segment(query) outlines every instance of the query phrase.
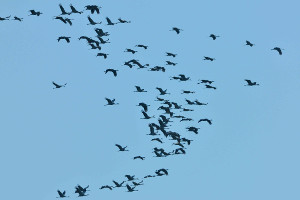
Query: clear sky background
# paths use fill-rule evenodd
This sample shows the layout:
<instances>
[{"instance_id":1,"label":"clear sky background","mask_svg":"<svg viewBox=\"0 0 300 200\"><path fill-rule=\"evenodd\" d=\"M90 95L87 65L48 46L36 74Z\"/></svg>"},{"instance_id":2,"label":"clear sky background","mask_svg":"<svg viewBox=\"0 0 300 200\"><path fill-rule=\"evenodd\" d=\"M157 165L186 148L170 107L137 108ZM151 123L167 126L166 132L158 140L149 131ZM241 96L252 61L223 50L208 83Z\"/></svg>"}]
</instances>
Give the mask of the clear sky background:
<instances>
[{"instance_id":1,"label":"clear sky background","mask_svg":"<svg viewBox=\"0 0 300 200\"><path fill-rule=\"evenodd\" d=\"M1 157L0 174L1 198L8 200L22 199L45 200L57 199L57 189L66 190L71 199L77 199L74 187L78 184L83 186L90 185L88 200L103 199L157 199L254 200L266 200L299 199L299 119L300 81L299 54L300 50L299 1L257 0L248 1L234 0L213 0L209 1L191 0L155 0L73 1L1 0L0 17L9 15L23 17L24 22L10 21L0 21L0 85L1 89L0 110L0 153ZM166 88L171 94L167 98L186 106L185 98L207 102L207 106L195 107L195 112L185 114L196 121L180 123L175 119L171 129L194 141L186 148L187 154L154 159L151 147L164 147L168 152L176 148L171 142L161 145L150 141L148 124L157 119L141 120L141 108L136 106L140 101L151 104L148 114L158 117L161 112L157 110L158 102L154 101L159 92L154 87ZM96 51L90 50L85 41L76 39L83 35L95 37L94 26L86 25L88 12L81 15L72 14L73 27L51 18L60 14L59 2L69 11L69 2L81 11L88 3L102 6L100 15L91 15L95 21L103 21L97 27L109 32L110 44L102 45L102 52L109 53L108 60L96 56ZM112 180L125 180L124 174L133 174L140 178L161 168L169 168L169 176L144 180L144 185L137 188L139 192L127 193L125 188L110 190L98 190L103 185L112 185ZM179 63L174 67L168 65L166 73L132 69L121 65L132 58L138 59L144 64L164 66L167 59ZM105 25L105 17L110 17L113 22L120 18L131 20L131 24L118 24L112 27ZM198 84L198 79L214 80L217 90L209 90ZM122 52L127 48L135 48L136 43L150 46L148 50L139 49L136 55ZM172 81L168 78L181 73L191 77L192 81L184 82ZM259 82L260 87L244 87L244 78ZM201 128L198 136L186 131L186 126L196 126ZM117 99L118 106L105 106L105 97ZM108 68L119 69L118 78L103 72ZM200 118L213 119L213 125L196 124ZM30 8L45 13L39 17L28 16ZM115 143L128 146L130 152L118 152ZM53 90L52 80L60 84L68 83L65 88ZM134 93L134 84L146 89L149 93ZM180 35L168 31L174 26L184 29ZM71 36L71 43L55 40L60 36ZM285 49L282 56L270 50L276 46ZM165 56L166 51L177 53L177 57L172 59ZM190 95L181 95L181 89L197 91ZM203 55L216 58L214 62L203 61ZM147 158L143 161L131 159L138 154ZM221 36L215 41L208 37L212 33ZM254 47L245 46L246 39L254 43Z\"/></svg>"}]
</instances>

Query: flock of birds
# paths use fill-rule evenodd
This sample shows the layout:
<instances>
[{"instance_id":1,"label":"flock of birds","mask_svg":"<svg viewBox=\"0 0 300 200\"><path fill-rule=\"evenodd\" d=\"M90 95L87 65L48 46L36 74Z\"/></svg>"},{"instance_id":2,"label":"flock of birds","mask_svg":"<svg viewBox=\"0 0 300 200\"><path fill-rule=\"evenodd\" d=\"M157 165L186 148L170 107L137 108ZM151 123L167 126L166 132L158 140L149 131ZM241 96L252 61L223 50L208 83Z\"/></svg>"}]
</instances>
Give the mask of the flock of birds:
<instances>
[{"instance_id":1,"label":"flock of birds","mask_svg":"<svg viewBox=\"0 0 300 200\"><path fill-rule=\"evenodd\" d=\"M170 143L170 147L177 146L172 151L168 151L163 148L154 147L152 152L154 157L166 157L175 155L186 154L187 146L191 145L192 140L173 130L171 131L172 122L179 123L194 121L194 119L188 117L183 113L194 112L197 106L205 106L209 104L201 102L197 99L193 100L184 97L187 106L182 105L168 97L172 95L165 89L156 86L158 93L154 101L160 102L160 105L157 109L159 113L157 118L149 115L149 104L140 101L137 106L142 108L141 112L142 118L146 120L153 119L157 121L148 124L149 130L150 141L157 144ZM107 189L112 190L119 188L126 187L127 192L139 191L136 188L144 184L144 180L148 178L164 176L169 176L168 169L162 168L155 171L154 174L147 175L140 179L135 177L135 175L123 175L127 180L117 181L113 180L111 185L103 185L98 189ZM71 26L73 24L72 20L66 16L88 12L91 14L87 16L88 25L95 26L103 23L100 21L94 21L91 15L96 14L100 14L101 7L96 5L87 5L84 10L79 11L70 3L70 12L67 12L63 6L59 4L61 14L53 18ZM110 43L109 39L104 39L110 35L109 33L100 28L93 28L96 33L96 38L85 36L80 36L77 40L85 40L92 50L97 50L96 56L107 59L109 54L101 51L101 46ZM168 66L176 66L177 63L170 60L176 58L178 54L168 52L164 55L170 59L166 61L165 66L161 66L157 65L152 67L148 64L142 64L139 60L133 59L126 61L123 65L132 68L135 66L139 69L148 69L148 71L155 71L166 72ZM88 196L89 186L84 187L77 185L75 191L79 197ZM136 49L128 48L123 51L134 55L140 49L146 50L150 47L142 44L136 44ZM213 85L215 81L202 79L196 84L203 84L206 89L216 90L217 88ZM183 74L170 77L170 80L176 80L182 82L191 81L191 78ZM113 26L117 24L123 24L132 22L119 18L117 22L112 22L110 18L106 17L106 25ZM7 16L8 17L0 17L0 21L11 20L22 22L24 18ZM191 125L186 127L187 132L198 134L200 128ZM120 104L113 98L104 98L107 102L106 106L114 106ZM71 41L71 37L65 36L61 36L57 38L58 43L64 40L69 44ZM119 70L110 68L105 70L105 74L112 73L116 78ZM212 119L202 118L197 120L198 123L206 123L212 126ZM136 84L134 93L144 93L149 92ZM116 148L121 152L129 151L127 146L123 146L119 144L115 144ZM34 10L29 10L29 16L40 16L44 13ZM246 79L246 86L260 86L257 82ZM65 191L57 190L59 196L56 198L63 198L68 197ZM66 87L67 83L63 84L59 84L53 81L54 89ZM185 90L181 91L182 96L196 93L195 91ZM173 26L170 31L174 31L176 34L180 34L183 30ZM213 61L217 59L205 55L202 60ZM275 46L272 50L277 51L281 56L283 49ZM220 36L211 33L209 37L216 41ZM136 155L133 159L145 160L146 156ZM247 40L245 45L250 47L254 47L254 44ZM165 137L158 137L162 134ZM186 107L191 106L194 108Z\"/></svg>"}]
</instances>

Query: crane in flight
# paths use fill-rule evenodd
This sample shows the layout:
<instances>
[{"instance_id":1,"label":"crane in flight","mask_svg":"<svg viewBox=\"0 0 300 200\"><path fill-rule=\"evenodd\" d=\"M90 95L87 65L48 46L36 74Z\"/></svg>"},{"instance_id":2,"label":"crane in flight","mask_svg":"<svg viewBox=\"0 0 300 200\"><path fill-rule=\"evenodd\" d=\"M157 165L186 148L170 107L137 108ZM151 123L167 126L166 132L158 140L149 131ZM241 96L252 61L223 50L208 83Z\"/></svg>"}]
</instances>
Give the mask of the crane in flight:
<instances>
[{"instance_id":1,"label":"crane in flight","mask_svg":"<svg viewBox=\"0 0 300 200\"><path fill-rule=\"evenodd\" d=\"M248 84L244 86L256 86L260 85L256 82L252 82L251 80L245 79L245 80L247 83Z\"/></svg>"},{"instance_id":2,"label":"crane in flight","mask_svg":"<svg viewBox=\"0 0 300 200\"><path fill-rule=\"evenodd\" d=\"M56 83L53 81L52 80L52 84L56 87L52 89L57 89L63 87L64 87L68 84L66 83L62 85L60 85Z\"/></svg>"}]
</instances>

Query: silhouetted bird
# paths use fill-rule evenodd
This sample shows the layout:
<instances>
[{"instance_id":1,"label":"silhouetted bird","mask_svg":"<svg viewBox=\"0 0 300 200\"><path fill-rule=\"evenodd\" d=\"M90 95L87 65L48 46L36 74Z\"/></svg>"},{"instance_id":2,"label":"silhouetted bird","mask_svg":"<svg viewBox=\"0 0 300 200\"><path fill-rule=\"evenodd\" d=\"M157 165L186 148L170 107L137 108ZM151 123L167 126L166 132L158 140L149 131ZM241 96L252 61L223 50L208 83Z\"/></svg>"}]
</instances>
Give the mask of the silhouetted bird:
<instances>
[{"instance_id":1,"label":"silhouetted bird","mask_svg":"<svg viewBox=\"0 0 300 200\"><path fill-rule=\"evenodd\" d=\"M210 37L214 40L216 40L217 37L221 37L214 34L210 34L210 36L208 37Z\"/></svg>"},{"instance_id":2,"label":"silhouetted bird","mask_svg":"<svg viewBox=\"0 0 300 200\"><path fill-rule=\"evenodd\" d=\"M101 44L111 43L109 41L109 39L105 40L101 37L97 36L97 37L99 40Z\"/></svg>"},{"instance_id":3,"label":"silhouetted bird","mask_svg":"<svg viewBox=\"0 0 300 200\"><path fill-rule=\"evenodd\" d=\"M135 187L138 186L143 185L143 180L139 182L138 183L133 181L134 182L132 182Z\"/></svg>"},{"instance_id":4,"label":"silhouetted bird","mask_svg":"<svg viewBox=\"0 0 300 200\"><path fill-rule=\"evenodd\" d=\"M182 118L180 121L180 122L185 121L193 121L193 119L191 118Z\"/></svg>"},{"instance_id":5,"label":"silhouetted bird","mask_svg":"<svg viewBox=\"0 0 300 200\"><path fill-rule=\"evenodd\" d=\"M248 84L244 86L256 86L260 85L256 82L252 82L251 80L245 79L245 80L247 83Z\"/></svg>"},{"instance_id":6,"label":"silhouetted bird","mask_svg":"<svg viewBox=\"0 0 300 200\"><path fill-rule=\"evenodd\" d=\"M201 80L201 83L206 83L211 84L215 81L205 80Z\"/></svg>"},{"instance_id":7,"label":"silhouetted bird","mask_svg":"<svg viewBox=\"0 0 300 200\"><path fill-rule=\"evenodd\" d=\"M163 168L156 171L161 172L162 172L166 175L168 175L168 171L167 170L169 169L165 169Z\"/></svg>"},{"instance_id":8,"label":"silhouetted bird","mask_svg":"<svg viewBox=\"0 0 300 200\"><path fill-rule=\"evenodd\" d=\"M141 106L144 110L146 113L148 110L148 106L151 106L149 105L148 105L145 103L142 102L140 103L136 106Z\"/></svg>"},{"instance_id":9,"label":"silhouetted bird","mask_svg":"<svg viewBox=\"0 0 300 200\"><path fill-rule=\"evenodd\" d=\"M216 58L212 58L210 57L204 56L204 57L203 61L204 60L214 61L215 59Z\"/></svg>"},{"instance_id":10,"label":"silhouetted bird","mask_svg":"<svg viewBox=\"0 0 300 200\"><path fill-rule=\"evenodd\" d=\"M39 11L31 10L28 11L31 13L29 16L32 15L41 16L39 15L44 14Z\"/></svg>"},{"instance_id":11,"label":"silhouetted bird","mask_svg":"<svg viewBox=\"0 0 300 200\"><path fill-rule=\"evenodd\" d=\"M59 15L69 15L72 13L67 13L62 5L63 4L59 4L60 9L62 13Z\"/></svg>"},{"instance_id":12,"label":"silhouetted bird","mask_svg":"<svg viewBox=\"0 0 300 200\"><path fill-rule=\"evenodd\" d=\"M177 149L176 149L172 152L175 154L186 154L185 150L183 148L179 148Z\"/></svg>"},{"instance_id":13,"label":"silhouetted bird","mask_svg":"<svg viewBox=\"0 0 300 200\"><path fill-rule=\"evenodd\" d=\"M82 11L77 11L77 9L71 4L70 3L71 13L76 13L81 14L84 12Z\"/></svg>"},{"instance_id":14,"label":"silhouetted bird","mask_svg":"<svg viewBox=\"0 0 300 200\"><path fill-rule=\"evenodd\" d=\"M181 138L181 139L183 142L187 142L188 145L190 145L191 141L192 141L194 140L190 140L185 138Z\"/></svg>"},{"instance_id":15,"label":"silhouetted bird","mask_svg":"<svg viewBox=\"0 0 300 200\"><path fill-rule=\"evenodd\" d=\"M247 40L246 41L246 45L250 46L251 47L255 46L254 45L254 44Z\"/></svg>"},{"instance_id":16,"label":"silhouetted bird","mask_svg":"<svg viewBox=\"0 0 300 200\"><path fill-rule=\"evenodd\" d=\"M101 48L96 42L97 45L92 44L94 43L89 43L89 44L91 47L91 49L96 49L101 50Z\"/></svg>"},{"instance_id":17,"label":"silhouetted bird","mask_svg":"<svg viewBox=\"0 0 300 200\"><path fill-rule=\"evenodd\" d=\"M56 84L53 80L52 83L52 84L56 87L52 89L57 89L63 87L64 87L68 84L66 83L63 85Z\"/></svg>"},{"instance_id":18,"label":"silhouetted bird","mask_svg":"<svg viewBox=\"0 0 300 200\"><path fill-rule=\"evenodd\" d=\"M126 62L123 64L131 68L134 66L128 62Z\"/></svg>"},{"instance_id":19,"label":"silhouetted bird","mask_svg":"<svg viewBox=\"0 0 300 200\"><path fill-rule=\"evenodd\" d=\"M139 190L135 190L134 191L135 187L132 187L127 184L126 186L128 190L127 192L132 192L137 191Z\"/></svg>"},{"instance_id":20,"label":"silhouetted bird","mask_svg":"<svg viewBox=\"0 0 300 200\"><path fill-rule=\"evenodd\" d=\"M110 54L102 53L97 53L97 58L99 56L103 56L105 60L106 58L107 60L107 56Z\"/></svg>"},{"instance_id":21,"label":"silhouetted bird","mask_svg":"<svg viewBox=\"0 0 300 200\"><path fill-rule=\"evenodd\" d=\"M195 132L193 133L198 134L198 130L201 128L191 127L187 127L186 129L191 132Z\"/></svg>"},{"instance_id":22,"label":"silhouetted bird","mask_svg":"<svg viewBox=\"0 0 300 200\"><path fill-rule=\"evenodd\" d=\"M111 69L106 69L105 74L109 73L107 72L112 72L115 77L117 76L117 71L119 70Z\"/></svg>"},{"instance_id":23,"label":"silhouetted bird","mask_svg":"<svg viewBox=\"0 0 300 200\"><path fill-rule=\"evenodd\" d=\"M113 23L110 19L111 18L106 17L107 25L115 25L117 23Z\"/></svg>"},{"instance_id":24,"label":"silhouetted bird","mask_svg":"<svg viewBox=\"0 0 300 200\"><path fill-rule=\"evenodd\" d=\"M94 29L97 34L97 36L101 37L105 36L109 36L110 34L108 32L104 32L103 30L99 28L96 28Z\"/></svg>"},{"instance_id":25,"label":"silhouetted bird","mask_svg":"<svg viewBox=\"0 0 300 200\"><path fill-rule=\"evenodd\" d=\"M184 31L182 29L175 27L174 27L169 31L174 31L178 34L182 31Z\"/></svg>"},{"instance_id":26,"label":"silhouetted bird","mask_svg":"<svg viewBox=\"0 0 300 200\"><path fill-rule=\"evenodd\" d=\"M170 65L174 66L178 63L176 63L170 61L166 61L167 64L165 65Z\"/></svg>"},{"instance_id":27,"label":"silhouetted bird","mask_svg":"<svg viewBox=\"0 0 300 200\"><path fill-rule=\"evenodd\" d=\"M105 188L112 190L113 187L112 186L104 185L106 186L102 186L102 187L98 189L107 189Z\"/></svg>"},{"instance_id":28,"label":"silhouetted bird","mask_svg":"<svg viewBox=\"0 0 300 200\"><path fill-rule=\"evenodd\" d=\"M23 18L21 18L14 16L14 19L12 20L19 21L21 21L19 22L23 21ZM0 20L1 20L1 19L0 18Z\"/></svg>"},{"instance_id":29,"label":"silhouetted bird","mask_svg":"<svg viewBox=\"0 0 300 200\"><path fill-rule=\"evenodd\" d=\"M123 52L129 52L133 54L135 54L137 51L131 49L127 49Z\"/></svg>"},{"instance_id":30,"label":"silhouetted bird","mask_svg":"<svg viewBox=\"0 0 300 200\"><path fill-rule=\"evenodd\" d=\"M139 86L134 86L136 87L136 91L133 92L146 92L148 92L144 90L146 89L143 89Z\"/></svg>"},{"instance_id":31,"label":"silhouetted bird","mask_svg":"<svg viewBox=\"0 0 300 200\"><path fill-rule=\"evenodd\" d=\"M154 116L150 117L145 111L142 111L142 113L144 117L145 118L140 118L143 119L147 119L154 118Z\"/></svg>"},{"instance_id":32,"label":"silhouetted bird","mask_svg":"<svg viewBox=\"0 0 300 200\"><path fill-rule=\"evenodd\" d=\"M148 175L143 178L148 178L155 177L155 175Z\"/></svg>"},{"instance_id":33,"label":"silhouetted bird","mask_svg":"<svg viewBox=\"0 0 300 200\"><path fill-rule=\"evenodd\" d=\"M208 103L202 103L197 100L194 101L196 105L208 105Z\"/></svg>"},{"instance_id":34,"label":"silhouetted bird","mask_svg":"<svg viewBox=\"0 0 300 200\"><path fill-rule=\"evenodd\" d=\"M161 143L163 143L163 141L159 138L154 138L150 140L153 141L157 141Z\"/></svg>"},{"instance_id":35,"label":"silhouetted bird","mask_svg":"<svg viewBox=\"0 0 300 200\"><path fill-rule=\"evenodd\" d=\"M182 93L180 94L192 94L196 92L194 91L192 91L182 90Z\"/></svg>"},{"instance_id":36,"label":"silhouetted bird","mask_svg":"<svg viewBox=\"0 0 300 200\"><path fill-rule=\"evenodd\" d=\"M156 88L160 93L160 95L164 95L169 94L171 93L167 93L167 89L165 90L161 89L163 88L156 87Z\"/></svg>"},{"instance_id":37,"label":"silhouetted bird","mask_svg":"<svg viewBox=\"0 0 300 200\"><path fill-rule=\"evenodd\" d=\"M107 102L108 103L104 106L109 105L116 105L119 103L115 103L115 99L113 99L105 98L105 99Z\"/></svg>"},{"instance_id":38,"label":"silhouetted bird","mask_svg":"<svg viewBox=\"0 0 300 200\"><path fill-rule=\"evenodd\" d=\"M128 180L129 181L137 180L135 177L135 175L131 176L132 175L125 175L125 176Z\"/></svg>"},{"instance_id":39,"label":"silhouetted bird","mask_svg":"<svg viewBox=\"0 0 300 200\"><path fill-rule=\"evenodd\" d=\"M166 52L166 56L170 56L175 57L177 56L177 54L173 54L173 53Z\"/></svg>"},{"instance_id":40,"label":"silhouetted bird","mask_svg":"<svg viewBox=\"0 0 300 200\"><path fill-rule=\"evenodd\" d=\"M74 19L65 18L65 20L71 27L72 25L72 21L70 21Z\"/></svg>"},{"instance_id":41,"label":"silhouetted bird","mask_svg":"<svg viewBox=\"0 0 300 200\"><path fill-rule=\"evenodd\" d=\"M282 50L285 50L278 47L274 47L274 48L270 50L275 50L280 54L278 55L282 55Z\"/></svg>"},{"instance_id":42,"label":"silhouetted bird","mask_svg":"<svg viewBox=\"0 0 300 200\"><path fill-rule=\"evenodd\" d=\"M140 45L135 45L136 47L140 47L146 49L148 48L148 46L142 45L138 44Z\"/></svg>"},{"instance_id":43,"label":"silhouetted bird","mask_svg":"<svg viewBox=\"0 0 300 200\"><path fill-rule=\"evenodd\" d=\"M209 85L205 85L206 88L211 89L218 89L216 87Z\"/></svg>"},{"instance_id":44,"label":"silhouetted bird","mask_svg":"<svg viewBox=\"0 0 300 200\"><path fill-rule=\"evenodd\" d=\"M126 150L127 146L123 147L121 145L117 144L114 145L117 146L119 149L119 151L128 151L130 150Z\"/></svg>"},{"instance_id":45,"label":"silhouetted bird","mask_svg":"<svg viewBox=\"0 0 300 200\"><path fill-rule=\"evenodd\" d=\"M127 21L120 18L118 18L119 23L131 23L131 21Z\"/></svg>"},{"instance_id":46,"label":"silhouetted bird","mask_svg":"<svg viewBox=\"0 0 300 200\"><path fill-rule=\"evenodd\" d=\"M4 17L0 17L0 21L9 20L9 18L12 16L8 16L6 17L2 18Z\"/></svg>"},{"instance_id":47,"label":"silhouetted bird","mask_svg":"<svg viewBox=\"0 0 300 200\"><path fill-rule=\"evenodd\" d=\"M125 186L121 186L126 182L124 181L120 183L117 182L113 180L114 185L115 183L115 188L119 187L123 187Z\"/></svg>"},{"instance_id":48,"label":"silhouetted bird","mask_svg":"<svg viewBox=\"0 0 300 200\"><path fill-rule=\"evenodd\" d=\"M85 10L90 10L92 15L93 14L96 12L98 14L100 14L100 8L102 8L95 5L88 5L84 7L87 9Z\"/></svg>"},{"instance_id":49,"label":"silhouetted bird","mask_svg":"<svg viewBox=\"0 0 300 200\"><path fill-rule=\"evenodd\" d=\"M56 198L63 198L68 197L70 196L66 196L66 191L62 192L59 190L57 190L57 191L59 195L60 196Z\"/></svg>"},{"instance_id":50,"label":"silhouetted bird","mask_svg":"<svg viewBox=\"0 0 300 200\"><path fill-rule=\"evenodd\" d=\"M86 189L90 186L88 185L87 187L83 188L79 185L78 184L75 188L75 190L76 188L75 193L78 193L79 197L85 196L89 195L84 193L86 193L86 191L90 191Z\"/></svg>"},{"instance_id":51,"label":"silhouetted bird","mask_svg":"<svg viewBox=\"0 0 300 200\"><path fill-rule=\"evenodd\" d=\"M136 160L134 159L139 159L144 160L146 158L141 156L140 156L136 156L132 159Z\"/></svg>"},{"instance_id":52,"label":"silhouetted bird","mask_svg":"<svg viewBox=\"0 0 300 200\"><path fill-rule=\"evenodd\" d=\"M88 18L89 24L86 25L95 25L103 23L101 22L95 22L90 16L86 17Z\"/></svg>"},{"instance_id":53,"label":"silhouetted bird","mask_svg":"<svg viewBox=\"0 0 300 200\"><path fill-rule=\"evenodd\" d=\"M57 39L58 41L58 42L63 39L68 43L70 43L70 38L72 37L61 36Z\"/></svg>"},{"instance_id":54,"label":"silhouetted bird","mask_svg":"<svg viewBox=\"0 0 300 200\"><path fill-rule=\"evenodd\" d=\"M212 120L210 120L206 118L207 119L201 119L197 122L199 123L205 121L210 125L212 125Z\"/></svg>"}]
</instances>

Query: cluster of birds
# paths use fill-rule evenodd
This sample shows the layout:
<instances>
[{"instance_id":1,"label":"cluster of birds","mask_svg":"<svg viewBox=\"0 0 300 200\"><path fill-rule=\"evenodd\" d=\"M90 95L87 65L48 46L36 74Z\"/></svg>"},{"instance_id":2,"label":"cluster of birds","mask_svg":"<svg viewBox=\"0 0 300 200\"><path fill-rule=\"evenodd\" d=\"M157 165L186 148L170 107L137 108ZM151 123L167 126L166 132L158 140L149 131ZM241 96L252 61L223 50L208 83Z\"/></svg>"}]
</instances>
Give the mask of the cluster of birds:
<instances>
[{"instance_id":1,"label":"cluster of birds","mask_svg":"<svg viewBox=\"0 0 300 200\"><path fill-rule=\"evenodd\" d=\"M176 146L170 152L163 148L154 147L152 152L154 157L165 157L174 155L185 154L187 147L193 140L189 139L181 133L179 133L174 130L170 130L172 126L172 122L177 123L194 121L195 120L183 114L195 111L195 106L205 106L209 104L201 102L197 99L192 100L187 98L182 99L186 103L186 107L178 102L164 97L172 95L165 89L158 87L154 88L159 92L153 101L157 101L161 104L156 110L162 113L158 113L157 117L149 115L149 104L140 101L137 106L141 107L142 119L148 120L153 119L157 121L148 123L149 131L147 135L151 136L150 142L158 144L169 143L171 147ZM147 175L142 178L135 178L135 175L124 175L127 179L120 182L113 180L113 185L104 185L98 189L107 189L111 190L118 188L126 187L128 192L138 191L136 187L143 185L145 179L153 177L165 176L169 175L168 169L162 168L155 171L154 175ZM91 14L87 16L88 25L95 26L102 24L102 21L96 21L90 16L94 14L99 14L102 7L95 5L87 5L84 10L79 11L70 3L70 12L67 12L63 6L59 4L61 14L52 18L72 26L72 19L65 17L74 14L82 14L87 11ZM101 51L101 46L110 43L109 39L103 39L111 34L100 28L93 28L97 35L95 38L86 36L80 36L77 40L85 40L92 50L97 50L96 56L107 59L109 54ZM165 66L156 65L151 68L149 64L145 64L136 59L132 59L123 63L131 69L135 66L139 69L143 69L148 68L148 71L157 71L166 72L167 66L176 66L178 63L166 59ZM80 197L89 195L87 193L89 186L83 187L78 184L75 188L75 192ZM139 49L147 50L149 46L141 44L136 44L136 49L128 48L123 51L135 55ZM213 85L214 81L202 79L196 84L203 84L208 89L216 90L217 88ZM170 77L170 80L176 80L180 82L191 81L191 78L183 74ZM107 25L112 26L118 24L132 23L119 17L118 22L113 22L106 16ZM187 132L198 134L200 128L192 125L186 125ZM10 20L23 21L23 18L15 16L11 20L11 16L0 17L0 21ZM106 106L112 106L120 104L115 99L104 98L107 102ZM212 126L212 119L204 118L199 118L197 123L206 123ZM119 144L114 144L120 152L124 152L129 151L127 146L123 146ZM71 42L71 37L67 36L59 36L56 41L66 40L67 44ZM111 72L116 78L119 70L110 68L103 71L106 73ZM246 86L260 86L257 82L246 79ZM135 85L135 93L144 93L148 91L139 86ZM39 16L43 14L41 11L30 10L30 16ZM59 198L70 197L66 195L66 191L57 190ZM58 89L66 86L68 84L59 84L53 81L54 89ZM166 52L165 56L173 59L177 57L176 53ZM196 91L185 90L181 90L182 95L194 94ZM183 30L173 26L170 31L174 31L179 35ZM277 51L281 56L284 49L275 46L272 50ZM133 159L145 160L146 156L136 155ZM203 60L212 61L216 60L215 58L204 56ZM215 40L221 36L210 34L209 37ZM247 40L245 45L252 47L256 45ZM163 134L164 138L158 136ZM187 106L194 106L193 108Z\"/></svg>"}]
</instances>

